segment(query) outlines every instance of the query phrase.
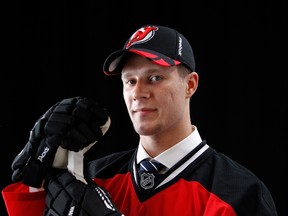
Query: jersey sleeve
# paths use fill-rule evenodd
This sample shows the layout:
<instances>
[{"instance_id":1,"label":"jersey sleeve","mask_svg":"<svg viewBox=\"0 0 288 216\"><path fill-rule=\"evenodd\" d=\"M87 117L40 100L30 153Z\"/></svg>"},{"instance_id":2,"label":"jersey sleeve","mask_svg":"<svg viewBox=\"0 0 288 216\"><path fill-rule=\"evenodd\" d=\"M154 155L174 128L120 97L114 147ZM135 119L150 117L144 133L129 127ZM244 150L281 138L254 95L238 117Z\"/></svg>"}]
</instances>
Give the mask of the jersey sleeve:
<instances>
[{"instance_id":1,"label":"jersey sleeve","mask_svg":"<svg viewBox=\"0 0 288 216\"><path fill-rule=\"evenodd\" d=\"M45 198L46 192L44 191L31 192L29 191L29 187L19 182L15 183L13 183L5 187L2 191L2 196L4 200L7 211L9 215L10 216L32 216L30 215L37 216L42 216L45 208Z\"/></svg>"}]
</instances>

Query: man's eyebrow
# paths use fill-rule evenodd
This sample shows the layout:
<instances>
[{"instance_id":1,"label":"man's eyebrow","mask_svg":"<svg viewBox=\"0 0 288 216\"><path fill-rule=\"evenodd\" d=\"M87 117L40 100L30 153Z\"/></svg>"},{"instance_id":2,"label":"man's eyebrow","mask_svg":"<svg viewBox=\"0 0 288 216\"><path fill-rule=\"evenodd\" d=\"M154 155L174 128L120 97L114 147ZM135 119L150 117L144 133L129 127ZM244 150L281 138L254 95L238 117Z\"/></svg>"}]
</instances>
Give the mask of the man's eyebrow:
<instances>
[{"instance_id":1,"label":"man's eyebrow","mask_svg":"<svg viewBox=\"0 0 288 216\"><path fill-rule=\"evenodd\" d=\"M149 69L144 72L143 73L147 74L160 73L161 71L162 70L154 69ZM122 71L121 76L128 76L133 75L133 72L127 72L123 71L125 72Z\"/></svg>"}]
</instances>

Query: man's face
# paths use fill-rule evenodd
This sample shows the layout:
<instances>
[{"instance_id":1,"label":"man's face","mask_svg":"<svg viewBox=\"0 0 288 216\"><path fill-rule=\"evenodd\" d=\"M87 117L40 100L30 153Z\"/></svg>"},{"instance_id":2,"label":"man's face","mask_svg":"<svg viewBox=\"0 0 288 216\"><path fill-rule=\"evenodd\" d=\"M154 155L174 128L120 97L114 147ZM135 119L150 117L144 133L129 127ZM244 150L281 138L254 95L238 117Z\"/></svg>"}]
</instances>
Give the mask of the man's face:
<instances>
[{"instance_id":1,"label":"man's face","mask_svg":"<svg viewBox=\"0 0 288 216\"><path fill-rule=\"evenodd\" d=\"M187 85L186 78L180 77L176 66L169 67L165 67L158 65L147 59L137 55L135 55L128 60L122 70L123 94L127 109L135 130L140 135L155 135L160 133L172 131L179 128L187 120L187 106L190 97L187 97Z\"/></svg>"}]
</instances>

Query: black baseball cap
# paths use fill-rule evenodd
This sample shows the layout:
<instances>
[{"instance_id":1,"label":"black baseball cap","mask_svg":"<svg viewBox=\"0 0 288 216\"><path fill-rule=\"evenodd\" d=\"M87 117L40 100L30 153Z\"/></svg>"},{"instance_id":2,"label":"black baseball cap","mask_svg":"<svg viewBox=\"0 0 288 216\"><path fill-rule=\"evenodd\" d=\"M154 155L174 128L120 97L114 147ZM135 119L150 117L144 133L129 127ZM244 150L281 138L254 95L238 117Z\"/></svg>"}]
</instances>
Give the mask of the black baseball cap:
<instances>
[{"instance_id":1,"label":"black baseball cap","mask_svg":"<svg viewBox=\"0 0 288 216\"><path fill-rule=\"evenodd\" d=\"M176 30L168 27L155 25L145 25L139 29L135 32L132 35L127 41L124 46L123 49L117 50L110 54L105 61L103 67L104 73L107 75L113 75L121 73L123 65L123 61L128 53L134 53L142 56L147 58L156 63L162 66L173 66L178 65L182 63L192 71L195 71L195 61L193 51L187 39L181 34Z\"/></svg>"}]
</instances>

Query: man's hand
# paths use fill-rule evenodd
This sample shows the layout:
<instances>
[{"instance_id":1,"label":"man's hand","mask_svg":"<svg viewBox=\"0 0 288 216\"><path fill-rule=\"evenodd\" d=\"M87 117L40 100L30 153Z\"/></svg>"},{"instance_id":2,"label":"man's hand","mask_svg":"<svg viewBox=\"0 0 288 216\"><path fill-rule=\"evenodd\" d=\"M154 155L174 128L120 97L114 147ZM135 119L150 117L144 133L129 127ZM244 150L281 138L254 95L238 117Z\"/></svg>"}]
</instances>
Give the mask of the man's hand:
<instances>
[{"instance_id":1,"label":"man's hand","mask_svg":"<svg viewBox=\"0 0 288 216\"><path fill-rule=\"evenodd\" d=\"M51 107L35 124L30 133L30 136L28 141L21 152L16 156L12 164L12 180L16 182L21 181L25 184L34 187L41 187L42 183L52 166L56 152L60 148L78 152L92 143L101 139L103 135L100 127L107 122L109 118L107 110L100 107L96 102L89 98L74 97L62 100Z\"/></svg>"},{"instance_id":2,"label":"man's hand","mask_svg":"<svg viewBox=\"0 0 288 216\"><path fill-rule=\"evenodd\" d=\"M46 207L44 215L47 216L60 216L64 215L79 216L93 215L98 216L119 216L123 215L115 205L112 200L108 192L104 189L98 186L92 181L86 184L81 181L77 180L72 174L67 171L62 171L59 175L55 175L45 186L45 189L47 193L46 198Z\"/></svg>"}]
</instances>

